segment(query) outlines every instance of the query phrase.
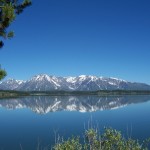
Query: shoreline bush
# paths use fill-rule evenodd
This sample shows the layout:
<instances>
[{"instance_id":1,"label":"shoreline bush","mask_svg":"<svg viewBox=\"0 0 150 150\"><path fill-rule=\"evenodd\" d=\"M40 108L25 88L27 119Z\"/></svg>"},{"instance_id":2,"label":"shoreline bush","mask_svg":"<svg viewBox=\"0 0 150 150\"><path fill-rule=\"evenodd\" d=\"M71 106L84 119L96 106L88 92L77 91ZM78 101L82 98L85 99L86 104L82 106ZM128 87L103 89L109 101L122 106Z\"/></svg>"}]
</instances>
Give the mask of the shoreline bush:
<instances>
[{"instance_id":1,"label":"shoreline bush","mask_svg":"<svg viewBox=\"0 0 150 150\"><path fill-rule=\"evenodd\" d=\"M98 130L92 128L87 130L86 129L84 136L84 142L81 142L81 138L79 137L75 137L69 138L66 140L58 140L52 149L55 150L148 150L148 144L150 143L150 139L148 139L144 141L141 143L137 140L135 140L131 138L125 138L121 133L121 132L111 128L105 128L104 133L102 134L99 133Z\"/></svg>"}]
</instances>

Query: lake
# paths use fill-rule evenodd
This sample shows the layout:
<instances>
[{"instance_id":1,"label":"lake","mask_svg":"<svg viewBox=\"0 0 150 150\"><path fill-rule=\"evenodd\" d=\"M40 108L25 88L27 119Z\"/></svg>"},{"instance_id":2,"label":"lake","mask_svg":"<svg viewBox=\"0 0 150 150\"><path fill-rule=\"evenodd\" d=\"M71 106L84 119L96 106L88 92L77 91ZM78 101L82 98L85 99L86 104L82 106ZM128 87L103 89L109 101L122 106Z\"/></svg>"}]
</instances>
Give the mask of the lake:
<instances>
[{"instance_id":1,"label":"lake","mask_svg":"<svg viewBox=\"0 0 150 150\"><path fill-rule=\"evenodd\" d=\"M137 138L140 140L150 137L150 96L146 95L140 95L138 96L111 96L107 97L91 96L41 96L23 97L15 99L10 99L0 100L0 150L36 150L39 143L42 148L50 148L55 142L55 137L62 136L66 138L72 135L78 135L83 136L84 132L84 129L86 129L90 126L94 126L99 128L102 133L104 127L112 127L122 132L124 136L128 137Z\"/></svg>"}]
</instances>

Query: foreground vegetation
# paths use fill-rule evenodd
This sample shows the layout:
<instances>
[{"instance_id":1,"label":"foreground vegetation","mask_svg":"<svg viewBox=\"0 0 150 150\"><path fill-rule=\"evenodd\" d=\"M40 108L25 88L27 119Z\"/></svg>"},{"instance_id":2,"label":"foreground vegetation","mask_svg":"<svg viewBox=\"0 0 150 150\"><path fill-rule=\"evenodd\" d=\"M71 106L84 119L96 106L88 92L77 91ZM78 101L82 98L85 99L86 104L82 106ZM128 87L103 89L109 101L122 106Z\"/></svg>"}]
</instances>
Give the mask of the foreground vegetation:
<instances>
[{"instance_id":1,"label":"foreground vegetation","mask_svg":"<svg viewBox=\"0 0 150 150\"><path fill-rule=\"evenodd\" d=\"M1 69L1 65L0 68L0 80L2 80L7 74L5 70Z\"/></svg>"},{"instance_id":2,"label":"foreground vegetation","mask_svg":"<svg viewBox=\"0 0 150 150\"><path fill-rule=\"evenodd\" d=\"M17 0L0 0L0 37L5 39L9 39L13 37L14 36L14 32L13 31L9 31L8 28L10 29L9 27L12 23L13 22L15 21L17 15L21 14L25 8L31 5L31 1L29 0L22 0L22 2ZM1 39L0 41L0 48L2 48L4 44L4 43Z\"/></svg>"},{"instance_id":3,"label":"foreground vegetation","mask_svg":"<svg viewBox=\"0 0 150 150\"><path fill-rule=\"evenodd\" d=\"M141 143L137 140L135 140L129 137L128 138L124 138L122 134L118 131L114 129L110 128L106 128L103 134L101 134L96 130L92 128L93 129L86 130L85 133L83 141L80 137L75 137L69 138L69 139L64 141L62 140L60 141L59 139L52 149L55 150L148 150L148 144L150 143L150 139L148 139L144 141ZM84 142L81 142L82 141Z\"/></svg>"},{"instance_id":4,"label":"foreground vegetation","mask_svg":"<svg viewBox=\"0 0 150 150\"><path fill-rule=\"evenodd\" d=\"M141 91L139 90L135 91L131 90L133 91L127 90L108 90L92 91L26 91L28 92L24 91L18 91L4 90L0 90L0 98L6 98L25 96L74 96L89 95L106 96L111 96L128 95L150 95L150 91Z\"/></svg>"}]
</instances>

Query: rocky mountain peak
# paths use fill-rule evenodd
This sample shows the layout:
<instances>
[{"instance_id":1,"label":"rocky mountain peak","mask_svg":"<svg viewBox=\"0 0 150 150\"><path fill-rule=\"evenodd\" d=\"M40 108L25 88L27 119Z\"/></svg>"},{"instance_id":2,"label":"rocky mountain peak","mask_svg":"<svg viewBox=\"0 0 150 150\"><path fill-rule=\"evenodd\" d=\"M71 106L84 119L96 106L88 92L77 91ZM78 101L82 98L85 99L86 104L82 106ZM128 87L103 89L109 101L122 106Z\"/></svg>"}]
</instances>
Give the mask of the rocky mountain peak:
<instances>
[{"instance_id":1,"label":"rocky mountain peak","mask_svg":"<svg viewBox=\"0 0 150 150\"><path fill-rule=\"evenodd\" d=\"M88 91L107 90L117 90L115 89L124 90L150 90L150 85L149 85L142 83L129 82L121 79L115 78L109 77L111 78L104 77L100 77L89 75L82 75L74 77L71 76L67 77L62 77L50 76L46 74L40 74L31 78L30 80L24 81L19 80L11 79L6 80L0 83L0 89L3 90L12 90L31 91L52 91L56 90L73 91Z\"/></svg>"}]
</instances>

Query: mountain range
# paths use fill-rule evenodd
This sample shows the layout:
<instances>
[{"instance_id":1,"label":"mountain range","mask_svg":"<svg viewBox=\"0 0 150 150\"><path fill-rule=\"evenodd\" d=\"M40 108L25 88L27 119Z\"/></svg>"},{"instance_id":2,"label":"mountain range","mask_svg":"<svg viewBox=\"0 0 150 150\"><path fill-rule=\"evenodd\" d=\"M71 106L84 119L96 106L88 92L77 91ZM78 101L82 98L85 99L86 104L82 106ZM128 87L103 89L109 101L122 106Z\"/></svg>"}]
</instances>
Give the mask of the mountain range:
<instances>
[{"instance_id":1,"label":"mountain range","mask_svg":"<svg viewBox=\"0 0 150 150\"><path fill-rule=\"evenodd\" d=\"M62 77L50 76L46 74L39 74L41 75L37 75L28 80L24 81L20 80L10 79L4 81L0 83L0 90L9 90L28 91L55 91L55 90L59 91L63 90L64 91L88 91L107 90L150 90L150 85L144 83L130 82L120 79L109 77L111 78L105 77L100 77L88 75L82 75L74 77Z\"/></svg>"}]
</instances>

